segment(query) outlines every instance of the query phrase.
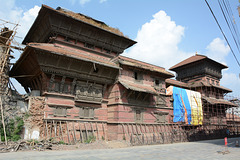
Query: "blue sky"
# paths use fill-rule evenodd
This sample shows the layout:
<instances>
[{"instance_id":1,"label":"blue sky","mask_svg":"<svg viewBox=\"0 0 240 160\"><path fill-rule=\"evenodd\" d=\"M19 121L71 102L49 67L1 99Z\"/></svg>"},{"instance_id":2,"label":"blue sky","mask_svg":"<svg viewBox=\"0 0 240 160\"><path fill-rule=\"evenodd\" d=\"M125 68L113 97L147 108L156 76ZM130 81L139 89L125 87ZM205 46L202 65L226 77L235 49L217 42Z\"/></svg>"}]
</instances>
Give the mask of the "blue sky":
<instances>
[{"instance_id":1,"label":"blue sky","mask_svg":"<svg viewBox=\"0 0 240 160\"><path fill-rule=\"evenodd\" d=\"M229 66L229 69L223 71L223 78L220 84L233 90L234 95L239 96L240 90L239 67L236 62L219 29L204 0L128 0L53 0L49 1L45 0L0 0L0 18L14 22L20 22L21 26L18 31L18 36L23 38L34 20L42 4L45 4L53 8L60 6L67 9L84 14L101 21L113 27L119 28L122 32L130 38L137 41L138 43L126 51L123 55L164 67L167 69L186 58L195 54L195 52L205 55ZM236 48L226 24L224 20L217 0L208 0L218 20L227 36L234 51L240 62L240 54ZM228 0L230 4L237 25L240 26L240 17L238 16L237 7L239 4L238 0ZM20 53L14 53L17 59ZM21 42L22 38L17 40ZM15 85L19 88L17 84Z\"/></svg>"}]
</instances>

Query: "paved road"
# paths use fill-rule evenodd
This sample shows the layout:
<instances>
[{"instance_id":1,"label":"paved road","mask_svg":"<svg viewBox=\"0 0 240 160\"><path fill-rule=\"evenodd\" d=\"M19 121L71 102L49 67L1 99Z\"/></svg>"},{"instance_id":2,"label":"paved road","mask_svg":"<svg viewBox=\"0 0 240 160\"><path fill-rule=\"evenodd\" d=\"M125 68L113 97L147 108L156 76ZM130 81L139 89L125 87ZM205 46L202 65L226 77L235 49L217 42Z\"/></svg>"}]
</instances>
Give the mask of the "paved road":
<instances>
[{"instance_id":1,"label":"paved road","mask_svg":"<svg viewBox=\"0 0 240 160\"><path fill-rule=\"evenodd\" d=\"M68 159L77 160L85 159L104 160L108 159L121 160L126 159L130 160L149 159L153 160L156 159L162 159L177 160L181 159L186 160L193 160L197 159L202 160L217 160L221 159L232 160L236 160L240 159L240 147L235 147L235 141L239 140L240 143L240 138L227 139L229 144L228 149L231 152L227 154L218 153L225 150L224 145L224 139L215 140L194 142L180 143L160 145L142 146L138 146L126 148L116 149L110 149L88 150L82 150L60 151L50 151L40 152L36 151L26 152L22 152L0 153L0 159L9 160L21 159L32 160L32 159L37 160L64 160Z\"/></svg>"}]
</instances>

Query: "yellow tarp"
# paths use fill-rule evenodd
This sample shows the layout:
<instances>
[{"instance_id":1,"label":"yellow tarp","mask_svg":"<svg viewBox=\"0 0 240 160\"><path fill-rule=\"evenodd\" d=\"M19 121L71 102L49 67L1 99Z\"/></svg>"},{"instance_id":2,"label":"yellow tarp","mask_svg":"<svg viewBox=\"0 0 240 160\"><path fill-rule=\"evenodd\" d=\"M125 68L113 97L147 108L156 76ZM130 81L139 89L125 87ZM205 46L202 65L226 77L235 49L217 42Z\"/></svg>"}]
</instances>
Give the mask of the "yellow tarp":
<instances>
[{"instance_id":1,"label":"yellow tarp","mask_svg":"<svg viewBox=\"0 0 240 160\"><path fill-rule=\"evenodd\" d=\"M192 125L202 125L203 119L202 103L201 98L201 94L199 92L188 90L186 88L186 90L188 97L191 108L192 119L191 122Z\"/></svg>"}]
</instances>

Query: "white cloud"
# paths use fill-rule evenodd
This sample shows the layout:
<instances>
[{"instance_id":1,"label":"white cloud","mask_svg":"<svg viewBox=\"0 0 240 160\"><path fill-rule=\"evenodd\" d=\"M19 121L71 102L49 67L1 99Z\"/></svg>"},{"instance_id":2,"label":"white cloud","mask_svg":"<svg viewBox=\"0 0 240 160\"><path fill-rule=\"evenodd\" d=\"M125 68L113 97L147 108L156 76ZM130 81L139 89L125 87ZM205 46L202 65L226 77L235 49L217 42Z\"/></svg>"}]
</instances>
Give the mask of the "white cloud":
<instances>
[{"instance_id":1,"label":"white cloud","mask_svg":"<svg viewBox=\"0 0 240 160\"><path fill-rule=\"evenodd\" d=\"M223 78L221 80L221 85L231 89L232 91L233 89L233 95L238 96L240 96L240 79L239 75L238 75L234 73L223 73Z\"/></svg>"},{"instance_id":2,"label":"white cloud","mask_svg":"<svg viewBox=\"0 0 240 160\"><path fill-rule=\"evenodd\" d=\"M101 0L98 2L103 3L107 1L108 0Z\"/></svg>"},{"instance_id":3,"label":"white cloud","mask_svg":"<svg viewBox=\"0 0 240 160\"><path fill-rule=\"evenodd\" d=\"M16 36L23 38L24 38L26 34L31 26L37 15L40 8L39 6L35 6L32 8L26 11L25 11L21 8L16 6L15 1L16 0L10 0L4 1L6 0L0 0L0 15L1 19L14 23L17 23L21 26L18 26ZM24 89L21 86L16 80L12 79L11 81L12 81L14 85L20 93L25 93ZM13 25L9 24L11 23L7 23L3 25L11 29L16 25ZM20 55L19 56L19 52L14 51L13 55L16 57L15 61L17 60ZM20 45L22 40L23 39L16 38L15 39ZM4 27L2 26L0 26L0 27ZM1 24L3 23L2 21Z\"/></svg>"},{"instance_id":4,"label":"white cloud","mask_svg":"<svg viewBox=\"0 0 240 160\"><path fill-rule=\"evenodd\" d=\"M80 5L82 5L82 6L91 1L92 0L79 0Z\"/></svg>"},{"instance_id":5,"label":"white cloud","mask_svg":"<svg viewBox=\"0 0 240 160\"><path fill-rule=\"evenodd\" d=\"M10 21L16 23L20 20L21 16L21 15L23 12L23 10L22 9L17 7L16 5L15 7L15 0L10 0L6 1L4 0L0 0L0 15L1 19Z\"/></svg>"},{"instance_id":6,"label":"white cloud","mask_svg":"<svg viewBox=\"0 0 240 160\"><path fill-rule=\"evenodd\" d=\"M230 49L228 45L225 45L224 40L223 40L219 38L215 38L206 48L207 49L206 56L208 56L210 58L215 60L216 61L226 64L225 59L226 56L230 53Z\"/></svg>"},{"instance_id":7,"label":"white cloud","mask_svg":"<svg viewBox=\"0 0 240 160\"><path fill-rule=\"evenodd\" d=\"M189 53L183 52L178 49L178 45L183 37L184 35L184 27L176 24L164 11L160 11L153 15L153 19L149 22L145 23L138 32L136 40L138 43L134 46L127 52L123 54L127 56L133 58L150 63L160 66L164 67L167 69L192 55L195 53Z\"/></svg>"},{"instance_id":8,"label":"white cloud","mask_svg":"<svg viewBox=\"0 0 240 160\"><path fill-rule=\"evenodd\" d=\"M86 5L85 4L90 2L92 0L78 0L79 4L82 6ZM76 0L70 0L70 1L73 6L76 2ZM99 0L99 3L103 3L107 1L108 0Z\"/></svg>"},{"instance_id":9,"label":"white cloud","mask_svg":"<svg viewBox=\"0 0 240 160\"><path fill-rule=\"evenodd\" d=\"M19 36L24 38L30 28L34 21L37 16L40 9L40 7L38 6L34 6L34 7L23 13L21 18L20 19L20 26L18 30Z\"/></svg>"}]
</instances>

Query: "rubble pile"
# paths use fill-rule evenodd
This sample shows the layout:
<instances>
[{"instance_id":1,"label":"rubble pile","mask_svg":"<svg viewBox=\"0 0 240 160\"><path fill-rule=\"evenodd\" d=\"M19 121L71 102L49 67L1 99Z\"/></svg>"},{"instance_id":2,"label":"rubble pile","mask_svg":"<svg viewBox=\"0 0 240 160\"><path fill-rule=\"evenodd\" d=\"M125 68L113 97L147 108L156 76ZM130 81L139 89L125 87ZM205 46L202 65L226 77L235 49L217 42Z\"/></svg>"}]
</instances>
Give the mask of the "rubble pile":
<instances>
[{"instance_id":1,"label":"rubble pile","mask_svg":"<svg viewBox=\"0 0 240 160\"><path fill-rule=\"evenodd\" d=\"M31 129L38 128L39 132L42 133L43 133L44 129L44 120L43 122L44 115L44 111L43 111L45 104L45 98L41 97L29 97L29 105L28 112L29 116L26 120L25 118L25 128Z\"/></svg>"},{"instance_id":2,"label":"rubble pile","mask_svg":"<svg viewBox=\"0 0 240 160\"><path fill-rule=\"evenodd\" d=\"M33 150L40 151L48 150L52 150L53 143L50 141L43 141L37 142L39 141L30 140L32 141L27 141L13 142L9 142L8 145L5 145L2 141L0 144L0 153L10 152L25 151Z\"/></svg>"}]
</instances>

